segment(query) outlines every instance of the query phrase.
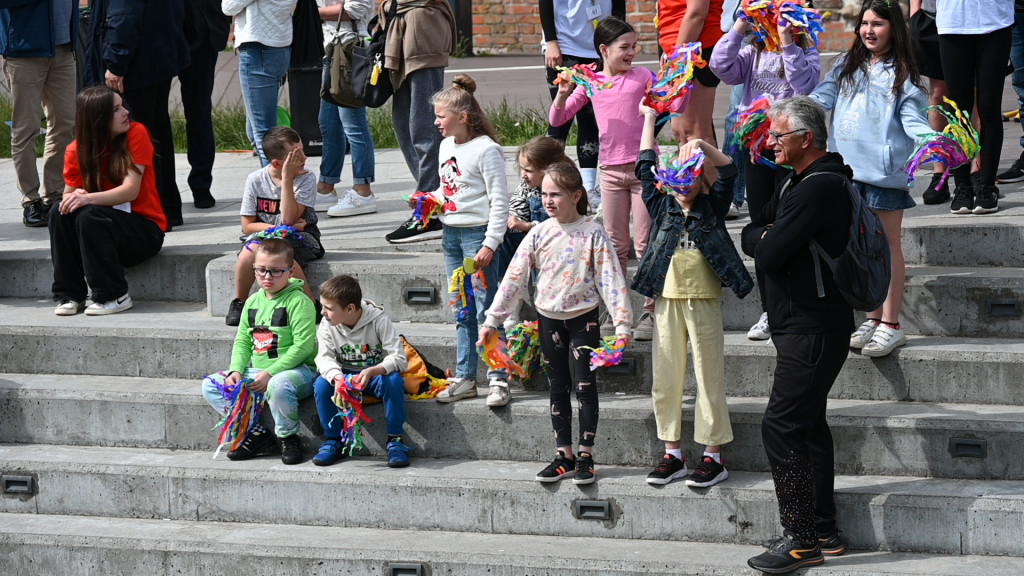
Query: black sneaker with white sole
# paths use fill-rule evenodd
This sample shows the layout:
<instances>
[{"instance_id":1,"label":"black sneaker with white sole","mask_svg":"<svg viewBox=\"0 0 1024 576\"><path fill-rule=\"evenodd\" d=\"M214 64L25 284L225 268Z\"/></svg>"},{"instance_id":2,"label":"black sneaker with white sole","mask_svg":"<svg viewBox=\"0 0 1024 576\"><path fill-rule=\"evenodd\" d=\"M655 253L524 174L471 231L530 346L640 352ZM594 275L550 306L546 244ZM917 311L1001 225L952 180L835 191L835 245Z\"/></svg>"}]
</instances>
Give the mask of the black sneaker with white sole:
<instances>
[{"instance_id":1,"label":"black sneaker with white sole","mask_svg":"<svg viewBox=\"0 0 1024 576\"><path fill-rule=\"evenodd\" d=\"M956 185L952 202L950 208L951 214L969 214L973 213L974 205L974 191L972 186L968 185Z\"/></svg>"},{"instance_id":2,"label":"black sneaker with white sole","mask_svg":"<svg viewBox=\"0 0 1024 576\"><path fill-rule=\"evenodd\" d=\"M723 481L728 478L728 472L723 465L716 461L710 456L704 455L694 472L689 475L686 481L686 486L704 488L709 487Z\"/></svg>"},{"instance_id":3,"label":"black sneaker with white sole","mask_svg":"<svg viewBox=\"0 0 1024 576\"><path fill-rule=\"evenodd\" d=\"M247 435L239 447L233 450L228 453L228 458L234 461L247 460L260 455L276 452L278 448L277 439L273 433L260 424L256 424L249 431Z\"/></svg>"},{"instance_id":4,"label":"black sneaker with white sole","mask_svg":"<svg viewBox=\"0 0 1024 576\"><path fill-rule=\"evenodd\" d=\"M671 454L665 454L655 469L649 473L646 479L647 483L654 485L665 485L677 479L686 477L688 472L684 460L678 458Z\"/></svg>"},{"instance_id":5,"label":"black sneaker with white sole","mask_svg":"<svg viewBox=\"0 0 1024 576\"><path fill-rule=\"evenodd\" d=\"M540 482L549 483L558 481L566 477L572 477L575 473L575 464L573 460L567 458L563 451L559 450L558 455L548 466L536 475L535 479Z\"/></svg>"},{"instance_id":6,"label":"black sneaker with white sole","mask_svg":"<svg viewBox=\"0 0 1024 576\"><path fill-rule=\"evenodd\" d=\"M438 239L442 237L443 226L438 218L429 219L427 226L423 226L419 221L414 218L410 217L410 219L403 223L394 231L386 235L385 238L389 243L397 244L417 242Z\"/></svg>"},{"instance_id":7,"label":"black sneaker with white sole","mask_svg":"<svg viewBox=\"0 0 1024 576\"><path fill-rule=\"evenodd\" d=\"M1024 181L1024 157L1015 160L1009 169L997 175L997 183L1014 183Z\"/></svg>"},{"instance_id":8,"label":"black sneaker with white sole","mask_svg":"<svg viewBox=\"0 0 1024 576\"><path fill-rule=\"evenodd\" d=\"M975 205L973 209L973 214L988 214L998 211L998 198L999 194L997 186L991 185L984 185L977 189L975 201Z\"/></svg>"},{"instance_id":9,"label":"black sneaker with white sole","mask_svg":"<svg viewBox=\"0 0 1024 576\"><path fill-rule=\"evenodd\" d=\"M576 459L575 466L575 472L572 480L575 485L584 485L593 483L596 479L596 475L593 458L589 453L579 452Z\"/></svg>"}]
</instances>

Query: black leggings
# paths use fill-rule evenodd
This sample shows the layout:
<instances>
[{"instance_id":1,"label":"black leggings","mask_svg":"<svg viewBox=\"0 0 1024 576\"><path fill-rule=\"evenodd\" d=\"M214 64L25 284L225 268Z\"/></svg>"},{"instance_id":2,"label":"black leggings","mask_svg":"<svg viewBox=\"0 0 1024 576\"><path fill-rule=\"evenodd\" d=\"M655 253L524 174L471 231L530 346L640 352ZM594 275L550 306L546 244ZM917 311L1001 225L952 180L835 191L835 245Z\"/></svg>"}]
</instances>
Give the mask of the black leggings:
<instances>
[{"instance_id":1,"label":"black leggings","mask_svg":"<svg viewBox=\"0 0 1024 576\"><path fill-rule=\"evenodd\" d=\"M577 139L577 155L580 168L597 168L598 164L599 142L599 133L592 103L589 102L579 110L575 116L578 128ZM549 126L547 135L563 142L567 140L573 121L570 121L560 127ZM551 68L546 68L546 76L549 90L552 100L556 97L558 89L553 83L558 74L558 70ZM595 60L563 54L563 66L571 67L577 64L589 64L598 62Z\"/></svg>"},{"instance_id":2,"label":"black leggings","mask_svg":"<svg viewBox=\"0 0 1024 576\"><path fill-rule=\"evenodd\" d=\"M1001 103L1008 57L1011 45L1011 26L991 33L975 35L946 34L938 36L943 72L947 85L948 97L955 102L963 112L973 113L976 88L977 92L978 115L981 122L980 138L981 150L981 162L980 179L982 185L994 185L1000 157L1003 134ZM958 186L969 185L970 167L969 163L953 170L954 177Z\"/></svg>"},{"instance_id":3,"label":"black leggings","mask_svg":"<svg viewBox=\"0 0 1024 576\"><path fill-rule=\"evenodd\" d=\"M579 405L580 435L579 446L593 448L597 428L599 405L595 372L590 370L590 355L588 350L579 350L580 346L597 347L600 341L598 313L596 309L569 320L555 320L538 313L540 345L550 386L551 418L556 437L556 446L572 446L572 408L569 391L573 384L573 373L576 381L575 391Z\"/></svg>"}]
</instances>

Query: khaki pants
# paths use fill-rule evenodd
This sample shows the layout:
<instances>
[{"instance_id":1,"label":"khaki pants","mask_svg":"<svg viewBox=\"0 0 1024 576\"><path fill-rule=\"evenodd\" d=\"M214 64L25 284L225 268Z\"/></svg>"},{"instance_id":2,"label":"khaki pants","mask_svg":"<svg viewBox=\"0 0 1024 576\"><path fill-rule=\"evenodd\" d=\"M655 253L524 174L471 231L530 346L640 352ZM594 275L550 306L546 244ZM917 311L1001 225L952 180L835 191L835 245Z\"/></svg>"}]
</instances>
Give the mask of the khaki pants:
<instances>
[{"instance_id":1,"label":"khaki pants","mask_svg":"<svg viewBox=\"0 0 1024 576\"><path fill-rule=\"evenodd\" d=\"M12 116L12 156L24 207L42 198L51 203L60 200L64 190L63 169L65 148L74 139L75 107L77 72L75 58L71 45L57 46L55 58L4 58L4 72L11 88L13 109ZM40 127L40 112L44 108L48 125L43 160L43 189L40 193L40 182L36 162L36 142Z\"/></svg>"},{"instance_id":2,"label":"khaki pants","mask_svg":"<svg viewBox=\"0 0 1024 576\"><path fill-rule=\"evenodd\" d=\"M694 441L702 445L718 446L733 441L733 435L726 401L724 377L724 338L719 300L711 298L701 299L679 299L662 297L655 300L655 329L652 349L653 363L653 382L652 393L658 436L663 441L677 441L681 440L682 402L687 364L688 343L692 345L695 371L698 387L695 410Z\"/></svg>"}]
</instances>

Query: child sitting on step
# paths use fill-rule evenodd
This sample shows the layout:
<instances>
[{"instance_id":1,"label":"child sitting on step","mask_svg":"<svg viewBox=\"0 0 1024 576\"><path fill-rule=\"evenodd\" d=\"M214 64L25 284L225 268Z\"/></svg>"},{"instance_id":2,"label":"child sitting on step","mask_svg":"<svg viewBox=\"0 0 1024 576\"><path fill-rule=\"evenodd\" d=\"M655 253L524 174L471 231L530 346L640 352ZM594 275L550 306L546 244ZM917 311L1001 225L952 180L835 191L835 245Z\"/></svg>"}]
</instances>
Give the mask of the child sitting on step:
<instances>
[{"instance_id":1,"label":"child sitting on step","mask_svg":"<svg viewBox=\"0 0 1024 576\"><path fill-rule=\"evenodd\" d=\"M258 277L261 289L248 298L240 312L240 323L232 350L230 366L226 374L213 374L204 379L201 393L220 415L226 414L230 406L220 389L225 386L234 386L244 379L252 380L247 385L251 391L264 393L275 423L275 433L282 445L282 461L286 464L299 464L303 457L299 435L298 400L312 396L316 350L315 310L312 302L303 292L304 281L290 276L295 263L292 247L282 239L263 239L255 250L253 273ZM240 446L227 454L230 460L247 460L276 448L277 442L267 429L257 423L251 427Z\"/></svg>"},{"instance_id":2,"label":"child sitting on step","mask_svg":"<svg viewBox=\"0 0 1024 576\"><path fill-rule=\"evenodd\" d=\"M267 131L262 143L263 151L271 163L248 176L242 198L241 221L243 233L250 236L277 226L287 226L292 229L281 236L293 249L296 263L291 269L291 276L305 282L305 269L311 261L321 258L324 254L314 208L317 192L317 176L304 168L305 158L300 135L290 127L277 126ZM253 252L244 248L239 252L235 273L235 298L230 304L225 321L228 326L238 326L243 304L255 280L253 273ZM315 300L308 285L304 285L304 291L311 300Z\"/></svg>"},{"instance_id":3,"label":"child sitting on step","mask_svg":"<svg viewBox=\"0 0 1024 576\"><path fill-rule=\"evenodd\" d=\"M405 391L402 374L407 368L405 349L393 324L382 308L362 297L361 287L356 279L347 275L339 275L321 284L319 291L322 307L323 319L317 329L318 352L315 363L320 376L315 380L314 391L318 412L326 439L312 462L318 466L327 466L348 455L351 448L341 441L342 419L341 412L351 409L343 399L341 410L333 401L336 385L345 385L343 375L352 375L354 395L367 394L383 400L386 423L388 466L393 468L409 466L408 448L402 441L403 428L406 420Z\"/></svg>"}]
</instances>

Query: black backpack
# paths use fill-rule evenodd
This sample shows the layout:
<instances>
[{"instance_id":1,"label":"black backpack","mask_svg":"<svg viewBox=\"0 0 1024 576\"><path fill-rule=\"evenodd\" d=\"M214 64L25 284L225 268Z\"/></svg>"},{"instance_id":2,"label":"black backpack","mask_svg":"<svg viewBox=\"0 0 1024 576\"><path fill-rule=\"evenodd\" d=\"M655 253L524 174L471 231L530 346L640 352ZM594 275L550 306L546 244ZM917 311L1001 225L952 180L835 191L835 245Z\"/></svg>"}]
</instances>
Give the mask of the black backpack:
<instances>
[{"instance_id":1,"label":"black backpack","mask_svg":"<svg viewBox=\"0 0 1024 576\"><path fill-rule=\"evenodd\" d=\"M846 301L854 310L871 311L878 309L886 299L891 279L891 264L888 240L880 220L854 189L845 175L834 172L818 172L808 175L805 179L820 175L832 175L841 179L843 188L850 195L852 211L848 243L845 250L836 258L831 257L816 240L811 239L809 246L814 262L818 297L822 299L825 295L821 274L820 260L824 259L833 273L835 283Z\"/></svg>"}]
</instances>

